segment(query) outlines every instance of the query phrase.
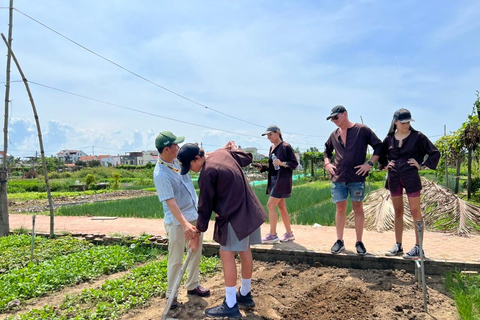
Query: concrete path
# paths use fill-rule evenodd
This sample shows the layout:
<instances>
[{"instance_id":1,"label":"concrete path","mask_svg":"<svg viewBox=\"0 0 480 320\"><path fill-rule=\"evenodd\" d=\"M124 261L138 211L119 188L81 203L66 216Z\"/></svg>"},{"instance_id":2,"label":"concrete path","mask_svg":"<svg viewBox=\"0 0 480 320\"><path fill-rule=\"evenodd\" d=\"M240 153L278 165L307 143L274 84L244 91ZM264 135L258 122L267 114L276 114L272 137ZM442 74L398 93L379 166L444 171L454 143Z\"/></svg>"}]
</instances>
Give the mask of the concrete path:
<instances>
[{"instance_id":1,"label":"concrete path","mask_svg":"<svg viewBox=\"0 0 480 320\"><path fill-rule=\"evenodd\" d=\"M93 217L72 217L56 216L55 221L55 233L66 231L73 233L106 234L140 235L144 233L166 237L163 220L155 219L122 218L103 220ZM427 258L437 261L473 263L480 264L480 234L469 237L460 237L446 233L432 232L426 231L424 237L424 247ZM297 240L284 244L266 244L254 246L258 248L280 250L312 251L325 254L330 254L330 248L336 240L336 234L335 227L318 227L294 225L293 230ZM385 258L384 253L393 247L395 237L393 231L383 232L369 231L365 230L363 240L370 256ZM10 214L10 231L22 227L32 229L32 215L22 214ZM355 241L355 230L346 228L344 238L346 250L345 256L356 256L354 247ZM49 232L50 216L36 215L36 232ZM415 243L413 230L405 230L404 235L404 250L410 250ZM213 221L204 237L206 242L213 242ZM262 227L262 235L269 233L269 225L265 223ZM284 233L284 225L280 223L277 229L279 235Z\"/></svg>"}]
</instances>

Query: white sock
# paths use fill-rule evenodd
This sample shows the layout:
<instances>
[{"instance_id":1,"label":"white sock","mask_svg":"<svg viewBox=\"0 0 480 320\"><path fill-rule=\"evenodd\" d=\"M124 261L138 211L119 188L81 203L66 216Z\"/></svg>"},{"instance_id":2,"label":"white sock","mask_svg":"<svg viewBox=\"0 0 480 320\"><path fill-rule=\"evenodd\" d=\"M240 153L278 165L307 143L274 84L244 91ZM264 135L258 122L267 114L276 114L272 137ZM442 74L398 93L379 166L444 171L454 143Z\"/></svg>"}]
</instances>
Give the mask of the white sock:
<instances>
[{"instance_id":1,"label":"white sock","mask_svg":"<svg viewBox=\"0 0 480 320\"><path fill-rule=\"evenodd\" d=\"M237 303L236 296L236 286L232 286L234 287L225 287L226 297L226 302L229 308L231 308Z\"/></svg>"},{"instance_id":2,"label":"white sock","mask_svg":"<svg viewBox=\"0 0 480 320\"><path fill-rule=\"evenodd\" d=\"M242 277L241 281L241 285L240 292L242 296L246 296L251 290L251 278L249 279L243 279Z\"/></svg>"}]
</instances>

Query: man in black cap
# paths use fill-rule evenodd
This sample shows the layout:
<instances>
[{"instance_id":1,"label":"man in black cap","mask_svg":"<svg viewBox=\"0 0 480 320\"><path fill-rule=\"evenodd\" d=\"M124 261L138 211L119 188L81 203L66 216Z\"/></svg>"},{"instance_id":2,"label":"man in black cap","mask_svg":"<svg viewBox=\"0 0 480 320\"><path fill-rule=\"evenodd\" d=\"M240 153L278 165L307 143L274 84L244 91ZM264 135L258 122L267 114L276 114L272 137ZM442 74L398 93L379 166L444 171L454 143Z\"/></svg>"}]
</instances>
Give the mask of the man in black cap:
<instances>
[{"instance_id":1,"label":"man in black cap","mask_svg":"<svg viewBox=\"0 0 480 320\"><path fill-rule=\"evenodd\" d=\"M371 129L364 125L349 121L348 113L344 106L338 105L331 110L331 114L326 119L331 120L338 128L333 132L325 143L324 162L324 166L330 174L332 178L332 199L336 206L336 222L337 240L330 251L335 254L340 253L345 250L343 235L346 222L346 216L347 200L349 193L355 215L356 244L355 245L357 254L361 255L365 255L367 251L362 241L364 225L365 220L363 206L363 200L365 196L365 178L378 160L381 152L382 143ZM373 157L366 162L366 157L367 149L369 145L374 149ZM335 150L335 156L334 163L331 162Z\"/></svg>"},{"instance_id":2,"label":"man in black cap","mask_svg":"<svg viewBox=\"0 0 480 320\"><path fill-rule=\"evenodd\" d=\"M251 307L256 306L251 294L251 280L253 269L253 260L250 245L262 243L260 227L266 219L266 213L251 187L241 167L249 165L252 161L252 153L246 153L237 149L234 142L230 141L224 148L205 155L204 151L195 144L184 144L177 155L182 165L181 174L187 174L189 170L196 172L201 172L198 181L200 190L198 212L197 229L203 233L207 230L211 214L215 212L215 223L214 240L220 244L220 254L224 271L226 297L222 304L205 310L207 316L217 318L229 317L236 318L242 318L238 306ZM234 254L239 251L241 262L241 288L236 292L237 272ZM196 239L194 237L192 247L196 248Z\"/></svg>"},{"instance_id":3,"label":"man in black cap","mask_svg":"<svg viewBox=\"0 0 480 320\"><path fill-rule=\"evenodd\" d=\"M176 137L171 131L163 131L158 134L155 141L155 145L159 153L158 161L154 169L153 178L156 187L159 200L161 201L164 209L164 225L169 239L168 246L169 256L167 266L167 275L168 285L166 295L168 298L172 293L172 289L175 281L178 277L181 270L183 255L186 245L186 240L191 239L197 235L197 230L195 226L198 217L197 208L198 199L191 179L189 175L180 175L180 166L176 158L179 150L178 144L184 142L184 137ZM210 290L206 289L199 285L199 266L202 253L201 249L193 253L187 267L187 276L186 286L188 294L205 297L210 295ZM178 301L175 296L170 309L174 309L178 307ZM198 246L200 247L203 237L201 235Z\"/></svg>"}]
</instances>

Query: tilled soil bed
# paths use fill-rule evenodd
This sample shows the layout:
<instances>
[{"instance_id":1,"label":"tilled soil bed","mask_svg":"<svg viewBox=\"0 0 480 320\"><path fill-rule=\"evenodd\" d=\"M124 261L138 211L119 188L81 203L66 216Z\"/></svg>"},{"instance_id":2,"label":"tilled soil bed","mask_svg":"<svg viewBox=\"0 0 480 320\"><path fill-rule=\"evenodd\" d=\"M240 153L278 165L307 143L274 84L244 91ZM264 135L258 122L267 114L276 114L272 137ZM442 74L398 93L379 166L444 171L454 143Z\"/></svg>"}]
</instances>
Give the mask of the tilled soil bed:
<instances>
[{"instance_id":1,"label":"tilled soil bed","mask_svg":"<svg viewBox=\"0 0 480 320\"><path fill-rule=\"evenodd\" d=\"M284 319L293 320L300 319L321 320L402 319L457 319L455 304L444 288L442 278L437 276L427 277L428 289L428 307L429 315L424 312L422 291L418 288L413 275L403 271L346 269L317 266L313 267L304 264L290 265L283 262L269 263L255 261L252 291L257 306L251 310L241 310L244 319ZM186 291L182 288L179 295L180 307L176 310L170 311L169 317L180 319L210 319L204 316L204 309L222 303L224 296L223 274L219 273L201 284L211 289L212 297L204 298L186 295ZM159 319L165 305L165 299L155 299L149 307L126 314L121 320L133 319L138 320Z\"/></svg>"}]
</instances>

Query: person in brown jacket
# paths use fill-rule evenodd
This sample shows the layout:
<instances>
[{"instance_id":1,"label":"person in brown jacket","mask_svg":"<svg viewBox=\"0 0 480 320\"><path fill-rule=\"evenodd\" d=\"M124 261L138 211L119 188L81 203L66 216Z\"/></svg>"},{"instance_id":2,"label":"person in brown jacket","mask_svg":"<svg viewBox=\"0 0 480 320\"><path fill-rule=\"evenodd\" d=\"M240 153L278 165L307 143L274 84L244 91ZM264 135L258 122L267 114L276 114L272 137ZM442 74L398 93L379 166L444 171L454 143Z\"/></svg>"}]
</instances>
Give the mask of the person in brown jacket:
<instances>
[{"instance_id":1,"label":"person in brown jacket","mask_svg":"<svg viewBox=\"0 0 480 320\"><path fill-rule=\"evenodd\" d=\"M182 146L177 156L182 165L181 174L187 174L189 170L200 173L198 181L200 189L198 211L198 217L196 227L201 233L207 230L212 212L215 212L215 221L214 240L220 244L220 257L222 261L224 272L226 297L222 304L205 310L205 314L210 317L223 317L242 318L238 306L251 307L256 306L251 294L251 280L253 269L253 260L250 245L261 243L261 236L260 227L266 219L266 213L251 187L242 168L252 163L252 155L237 149L234 142L230 141L225 148L207 154L195 144L188 143ZM236 290L237 274L235 254L238 250L241 261L241 286L238 292ZM191 245L194 250L198 247L199 237L191 239Z\"/></svg>"},{"instance_id":2,"label":"person in brown jacket","mask_svg":"<svg viewBox=\"0 0 480 320\"><path fill-rule=\"evenodd\" d=\"M409 110L401 108L394 113L391 127L387 136L383 142L382 154L379 161L381 167L385 167L388 171L388 175L386 188L390 190L391 198L393 205L395 214L394 225L396 242L391 250L386 253L387 256L395 256L403 254L402 242L404 209L403 198L403 189L405 189L408 199L411 214L414 221L420 221L423 219L421 209L420 192L422 188L419 171L423 169L435 169L440 159L440 153L430 140L422 133L412 128L410 124L413 119ZM416 229L416 245L408 252L402 256L406 259L412 259L420 257L419 238L418 233Z\"/></svg>"},{"instance_id":3,"label":"person in brown jacket","mask_svg":"<svg viewBox=\"0 0 480 320\"><path fill-rule=\"evenodd\" d=\"M280 128L275 125L270 125L262 136L267 135L268 140L273 144L269 150L269 156L268 165L262 165L257 163L253 164L262 172L268 171L268 181L266 193L270 195L267 205L269 215L270 231L263 239L263 243L272 243L292 241L296 239L291 228L290 218L287 209L285 199L291 197L292 187L292 182L293 170L299 165L293 149L290 144L284 142ZM276 208L279 207L280 215L284 224L286 231L282 238L278 237L276 229L278 220Z\"/></svg>"}]
</instances>

